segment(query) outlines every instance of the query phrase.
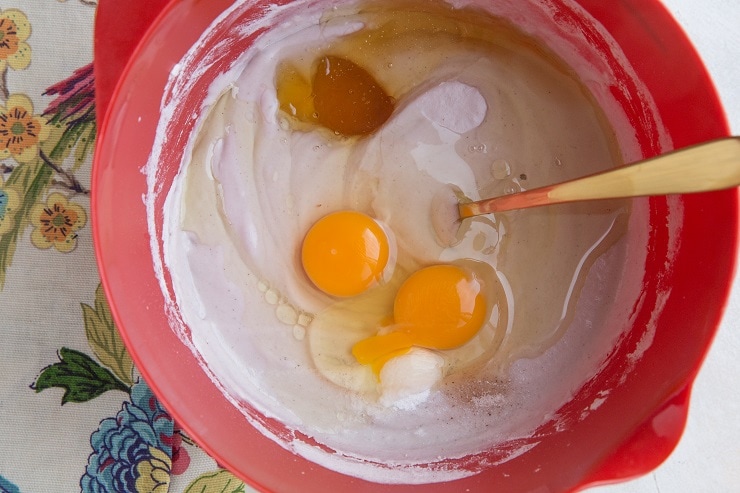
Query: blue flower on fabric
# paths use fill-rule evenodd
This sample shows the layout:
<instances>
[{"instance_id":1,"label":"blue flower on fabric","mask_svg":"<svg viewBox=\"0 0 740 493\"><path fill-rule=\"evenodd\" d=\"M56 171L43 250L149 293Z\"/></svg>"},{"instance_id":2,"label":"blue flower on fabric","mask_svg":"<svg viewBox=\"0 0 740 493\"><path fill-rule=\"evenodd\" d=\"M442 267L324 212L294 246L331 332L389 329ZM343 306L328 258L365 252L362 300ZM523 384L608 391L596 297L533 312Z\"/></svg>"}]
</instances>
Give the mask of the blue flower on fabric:
<instances>
[{"instance_id":1,"label":"blue flower on fabric","mask_svg":"<svg viewBox=\"0 0 740 493\"><path fill-rule=\"evenodd\" d=\"M14 226L15 222L14 216L20 204L20 198L18 193L10 187L5 187L2 176L0 176L0 236L11 229Z\"/></svg>"},{"instance_id":2,"label":"blue flower on fabric","mask_svg":"<svg viewBox=\"0 0 740 493\"><path fill-rule=\"evenodd\" d=\"M3 190L0 189L0 220L4 220L6 212L9 201L9 194Z\"/></svg>"},{"instance_id":3,"label":"blue flower on fabric","mask_svg":"<svg viewBox=\"0 0 740 493\"><path fill-rule=\"evenodd\" d=\"M20 493L19 488L12 483L1 475L0 476L0 492L5 493Z\"/></svg>"},{"instance_id":4,"label":"blue flower on fabric","mask_svg":"<svg viewBox=\"0 0 740 493\"><path fill-rule=\"evenodd\" d=\"M147 385L141 381L133 385L131 392L131 402L124 402L121 411L113 418L108 418L101 421L99 429L91 435L91 443L93 451L89 458L86 472L81 479L80 483L83 493L135 493L166 492L169 484L173 443L174 421L161 406Z\"/></svg>"}]
</instances>

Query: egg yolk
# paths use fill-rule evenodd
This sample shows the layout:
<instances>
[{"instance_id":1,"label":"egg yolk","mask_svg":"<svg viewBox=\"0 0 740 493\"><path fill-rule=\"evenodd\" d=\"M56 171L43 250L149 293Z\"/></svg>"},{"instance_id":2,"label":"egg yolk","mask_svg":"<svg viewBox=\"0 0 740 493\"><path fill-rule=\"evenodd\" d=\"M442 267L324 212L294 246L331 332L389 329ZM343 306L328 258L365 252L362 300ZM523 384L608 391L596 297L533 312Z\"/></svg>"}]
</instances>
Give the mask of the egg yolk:
<instances>
[{"instance_id":1,"label":"egg yolk","mask_svg":"<svg viewBox=\"0 0 740 493\"><path fill-rule=\"evenodd\" d=\"M455 348L464 344L474 337L484 323L486 312L486 302L480 282L473 274L462 268L454 265L434 265L420 270L411 275L401 286L395 298L393 320L394 331L364 339L353 346L352 353L360 364L371 364L377 375L384 363L392 357L405 353L413 346L442 350Z\"/></svg>"},{"instance_id":2,"label":"egg yolk","mask_svg":"<svg viewBox=\"0 0 740 493\"><path fill-rule=\"evenodd\" d=\"M301 253L302 264L307 275L316 287L328 294L338 297L356 296L382 280L384 271L388 263L390 250L388 238L382 227L371 217L357 211L340 211L325 216L317 221L308 231L303 241Z\"/></svg>"},{"instance_id":3,"label":"egg yolk","mask_svg":"<svg viewBox=\"0 0 740 493\"><path fill-rule=\"evenodd\" d=\"M325 56L320 59L313 80L314 104L319 124L345 136L366 135L371 133L381 126L390 116L394 108L393 100L366 70L349 60L334 56Z\"/></svg>"},{"instance_id":4,"label":"egg yolk","mask_svg":"<svg viewBox=\"0 0 740 493\"><path fill-rule=\"evenodd\" d=\"M387 121L394 110L395 101L366 69L345 58L329 55L318 58L314 63L315 68L312 75L303 72L295 65L289 62L282 62L277 68L275 76L275 84L279 106L282 111L296 119L299 124L320 125L339 135L351 137L371 134Z\"/></svg>"}]
</instances>

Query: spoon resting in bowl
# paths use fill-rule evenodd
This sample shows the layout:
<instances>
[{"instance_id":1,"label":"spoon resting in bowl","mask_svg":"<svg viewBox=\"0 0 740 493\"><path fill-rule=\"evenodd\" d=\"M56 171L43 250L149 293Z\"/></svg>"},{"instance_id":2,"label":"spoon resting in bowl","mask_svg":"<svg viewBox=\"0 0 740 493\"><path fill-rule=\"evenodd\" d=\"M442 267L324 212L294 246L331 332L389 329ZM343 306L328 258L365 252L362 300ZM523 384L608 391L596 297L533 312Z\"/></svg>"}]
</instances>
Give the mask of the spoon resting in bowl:
<instances>
[{"instance_id":1,"label":"spoon resting in bowl","mask_svg":"<svg viewBox=\"0 0 740 493\"><path fill-rule=\"evenodd\" d=\"M461 219L484 214L569 202L603 199L691 193L720 190L740 185L740 137L727 137L675 151L618 168L561 183L513 194L458 204L458 211Z\"/></svg>"},{"instance_id":2,"label":"spoon resting in bowl","mask_svg":"<svg viewBox=\"0 0 740 493\"><path fill-rule=\"evenodd\" d=\"M433 212L433 224L441 244L451 244L454 240L459 222L464 219L480 215L563 203L607 199L703 192L720 190L740 186L740 137L726 137L678 150L618 168L560 183L512 194L468 202L448 201L440 197Z\"/></svg>"}]
</instances>

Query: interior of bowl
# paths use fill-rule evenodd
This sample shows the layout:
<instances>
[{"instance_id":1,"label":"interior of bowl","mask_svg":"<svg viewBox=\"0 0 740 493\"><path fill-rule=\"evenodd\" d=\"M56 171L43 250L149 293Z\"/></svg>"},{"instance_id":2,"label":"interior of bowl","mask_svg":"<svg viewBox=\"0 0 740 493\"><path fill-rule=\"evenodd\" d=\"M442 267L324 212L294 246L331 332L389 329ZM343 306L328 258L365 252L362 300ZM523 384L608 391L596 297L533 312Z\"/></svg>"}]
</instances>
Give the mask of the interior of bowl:
<instances>
[{"instance_id":1,"label":"interior of bowl","mask_svg":"<svg viewBox=\"0 0 740 493\"><path fill-rule=\"evenodd\" d=\"M376 489L376 483L331 471L287 450L276 438L290 433L281 423L259 416L248 402L229 400L206 372L201 358L185 345L189 333L175 330L178 316L165 308L172 289L169 277L155 268L161 249L161 213L149 225L141 194L149 194L153 210L163 211L166 194L180 166L182 153L197 121L189 116L199 112L212 80L227 69L239 53L247 51L263 30L245 31L235 38L232 31L267 12L263 2L247 2L216 24L210 23L233 3L229 0L206 2L183 0L171 3L139 45L116 90L101 133L95 159L93 208L96 245L100 268L118 325L142 374L182 426L220 462L253 485L272 490ZM598 482L628 478L649 471L660 463L676 444L684 425L689 387L714 334L729 288L736 246L737 194L733 191L644 200L641 224L630 224L645 234L630 247L642 260L645 269L625 269L625 277L639 281L620 309L623 318L612 320L613 347L600 357L599 372L581 382L570 401L526 439L509 441L456 461L458 467L476 469L485 464L483 472L454 481L421 486L387 485L383 487L435 491L485 490L494 485L503 491L566 491ZM710 80L686 38L658 2L625 1L606 6L597 0L574 2L496 2L486 6L546 40L555 29L565 29L571 36L550 37L550 45L567 61L587 57L576 49L586 41L596 62L621 82L609 87L601 99L594 85L595 99L617 103L604 111L613 117L627 161L727 135L727 128ZM150 157L162 109L176 94L179 98L170 129L176 129L161 150L155 188L140 170ZM182 68L182 57L206 31L211 42L228 38L232 42L203 66ZM183 93L168 81L175 66L188 82ZM244 414L257 418L271 439L248 423ZM683 84L673 82L680 72ZM165 280L164 293L157 276ZM311 437L298 437L307 444Z\"/></svg>"}]
</instances>

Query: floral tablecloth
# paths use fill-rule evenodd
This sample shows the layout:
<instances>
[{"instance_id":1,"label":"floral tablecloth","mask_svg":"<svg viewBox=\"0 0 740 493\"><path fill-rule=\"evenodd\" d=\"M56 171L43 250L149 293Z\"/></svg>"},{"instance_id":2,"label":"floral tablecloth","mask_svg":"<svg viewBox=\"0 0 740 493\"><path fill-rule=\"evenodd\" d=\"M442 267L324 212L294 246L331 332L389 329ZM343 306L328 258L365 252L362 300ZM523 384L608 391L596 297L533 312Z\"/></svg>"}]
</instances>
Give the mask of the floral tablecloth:
<instances>
[{"instance_id":1,"label":"floral tablecloth","mask_svg":"<svg viewBox=\"0 0 740 493\"><path fill-rule=\"evenodd\" d=\"M90 173L97 128L93 68L93 27L97 4L95 0L0 0L0 493L73 492L244 492L253 490L221 468L182 432L140 377L119 337L101 286L94 258L90 224Z\"/></svg>"},{"instance_id":2,"label":"floral tablecloth","mask_svg":"<svg viewBox=\"0 0 740 493\"><path fill-rule=\"evenodd\" d=\"M251 489L221 468L186 437L139 376L115 328L95 264L90 225L90 172L97 127L92 63L94 21L97 4L94 0L17 0L0 2L0 493L73 492L243 492Z\"/></svg>"}]
</instances>

